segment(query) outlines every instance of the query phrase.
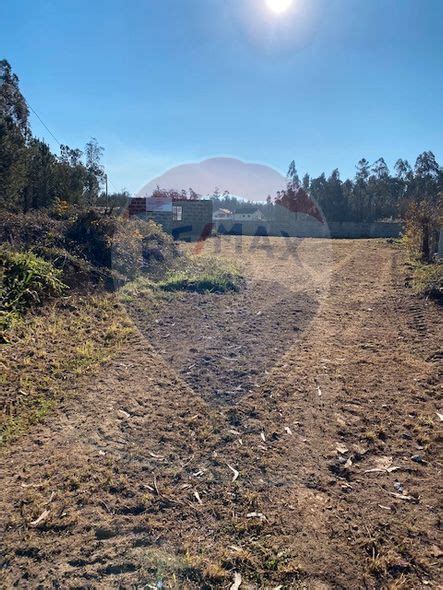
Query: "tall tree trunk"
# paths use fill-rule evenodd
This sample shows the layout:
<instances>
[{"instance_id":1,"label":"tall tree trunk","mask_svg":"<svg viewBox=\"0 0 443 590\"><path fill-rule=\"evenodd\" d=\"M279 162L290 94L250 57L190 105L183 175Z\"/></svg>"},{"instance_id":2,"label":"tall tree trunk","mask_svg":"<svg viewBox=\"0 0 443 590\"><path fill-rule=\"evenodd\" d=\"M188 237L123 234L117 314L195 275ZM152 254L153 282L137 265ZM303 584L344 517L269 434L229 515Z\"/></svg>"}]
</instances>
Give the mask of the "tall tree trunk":
<instances>
[{"instance_id":1,"label":"tall tree trunk","mask_svg":"<svg viewBox=\"0 0 443 590\"><path fill-rule=\"evenodd\" d=\"M25 214L29 211L30 207L30 187L28 183L24 188L23 191L23 213L25 213Z\"/></svg>"},{"instance_id":2,"label":"tall tree trunk","mask_svg":"<svg viewBox=\"0 0 443 590\"><path fill-rule=\"evenodd\" d=\"M427 218L422 225L422 259L425 263L430 261L430 234L429 221Z\"/></svg>"}]
</instances>

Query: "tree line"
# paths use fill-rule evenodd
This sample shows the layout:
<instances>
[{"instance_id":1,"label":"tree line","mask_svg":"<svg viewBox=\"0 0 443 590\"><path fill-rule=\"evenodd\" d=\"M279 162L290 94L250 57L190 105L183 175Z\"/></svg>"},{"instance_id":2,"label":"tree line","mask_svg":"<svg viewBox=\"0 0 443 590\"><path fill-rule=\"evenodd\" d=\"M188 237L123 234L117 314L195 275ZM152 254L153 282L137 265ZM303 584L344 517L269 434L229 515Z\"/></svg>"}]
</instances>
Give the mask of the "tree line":
<instances>
[{"instance_id":1,"label":"tree line","mask_svg":"<svg viewBox=\"0 0 443 590\"><path fill-rule=\"evenodd\" d=\"M105 199L102 191L107 177L101 161L104 150L93 137L86 145L84 151L64 145L60 145L60 152L56 156L45 142L33 136L29 122L29 108L19 88L19 80L7 60L0 60L0 206L12 211L26 212L32 209L50 208L58 201L81 206L106 204L109 200L127 202L129 195L123 191Z\"/></svg>"},{"instance_id":2,"label":"tree line","mask_svg":"<svg viewBox=\"0 0 443 590\"><path fill-rule=\"evenodd\" d=\"M217 208L225 208L238 213L251 213L259 209L269 219L276 215L275 204L283 205L291 210L303 212L306 208L309 199L319 208L327 221L350 221L369 222L379 220L393 220L404 219L411 204L420 201L437 208L443 189L443 171L432 152L427 150L417 157L413 167L407 160L400 159L396 162L393 175L382 157L371 165L367 159L363 158L357 163L355 178L342 180L338 169L333 170L329 176L324 173L317 177L311 177L306 173L300 180L294 160L289 166L286 187L273 197L269 195L264 202L245 201L225 191L222 195L217 188L211 198Z\"/></svg>"},{"instance_id":3,"label":"tree line","mask_svg":"<svg viewBox=\"0 0 443 590\"><path fill-rule=\"evenodd\" d=\"M367 159L363 158L357 163L355 178L341 181L339 170L335 169L328 177L324 173L314 179L307 174L300 180L293 160L288 171L288 188L301 187L316 203L321 209L326 219L332 221L371 221L404 218L408 207L411 202L424 199L432 203L437 203L439 193L443 190L443 170L439 165L432 151L425 151L417 157L413 168L407 160L400 159L396 161L393 175L382 157L371 165Z\"/></svg>"},{"instance_id":4,"label":"tree line","mask_svg":"<svg viewBox=\"0 0 443 590\"><path fill-rule=\"evenodd\" d=\"M29 108L19 88L19 81L6 60L0 60L0 206L13 211L24 211L52 207L58 201L81 206L105 206L111 204L125 207L130 195L125 191L107 196L103 192L106 175L101 161L104 150L93 137L86 145L84 151L64 145L60 145L60 154L54 154L45 142L33 136L29 124ZM364 158L358 162L354 178L342 180L338 169L333 170L328 177L325 173L312 178L306 173L300 180L294 160L289 166L286 186L283 190L259 203L247 202L226 192L221 194L217 188L212 196L216 207L225 208L234 212L249 213L261 208L266 218L272 218L278 209L274 204L282 204L294 211L305 211L311 199L327 221L368 221L398 219L404 219L411 203L421 203L421 209L437 210L443 187L443 171L432 152L427 150L417 157L413 167L404 159L397 160L393 174L382 157L372 164ZM200 196L193 191L166 191L157 187L154 196L195 199Z\"/></svg>"}]
</instances>

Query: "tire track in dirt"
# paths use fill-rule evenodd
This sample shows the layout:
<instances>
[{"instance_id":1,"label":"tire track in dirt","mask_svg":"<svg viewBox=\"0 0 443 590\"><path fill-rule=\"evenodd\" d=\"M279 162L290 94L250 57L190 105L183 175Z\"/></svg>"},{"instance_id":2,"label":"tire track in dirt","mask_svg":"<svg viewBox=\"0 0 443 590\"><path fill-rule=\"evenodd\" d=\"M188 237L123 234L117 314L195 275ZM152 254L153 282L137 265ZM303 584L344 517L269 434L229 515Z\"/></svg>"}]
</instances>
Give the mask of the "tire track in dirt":
<instances>
[{"instance_id":1,"label":"tire track in dirt","mask_svg":"<svg viewBox=\"0 0 443 590\"><path fill-rule=\"evenodd\" d=\"M251 282L266 283L264 290L246 292L241 307L255 301L264 315L267 308L264 294L273 292L272 281L282 284L284 276L287 288L313 315L284 350L277 323L280 316L269 314L269 325L252 338L248 331L256 325L252 311L244 311L239 338L246 338L248 354L269 347L269 331L278 341L275 357L264 359L252 381L238 375L222 385L228 392L237 377L244 393L215 404L213 395L207 393L208 381L173 371L169 358L181 372L192 355L201 355L196 331L196 354L183 349L183 342L161 338L163 328L156 331L151 345L139 338L92 383L86 385L46 422L5 455L8 474L4 479L3 518L5 529L4 570L7 587L128 588L164 581L171 588L229 587L232 570L242 571L245 588L270 588L282 583L284 588L376 588L405 579L404 587L419 587L422 579L438 579L431 565L436 538L435 488L437 471L432 439L426 449L428 464L410 463L410 456L417 451L417 436L435 436L431 417L437 406L436 362L423 360L425 349L442 347L434 310L426 306L423 312L428 321L427 342L412 340L410 321L411 298L399 284L395 250L371 241L329 243L331 250L325 252L323 240L295 241L298 264L282 262L279 256L289 245L274 241L274 258L264 249L241 257L252 264ZM170 325L191 305L196 315L209 304L212 311L199 333L213 333L214 318L219 314L222 326L229 322L227 299L202 305L200 300L180 302L166 323ZM377 458L390 455L406 469L397 474L364 474ZM407 490L417 490L423 499L409 504L388 495L397 477ZM220 372L224 367L218 347L228 344L221 330L211 351ZM337 443L348 447L353 464L347 468L335 448ZM40 526L29 526L48 506L51 515ZM410 412L429 421L418 434ZM228 239L227 253L233 255L234 245ZM236 482L229 465L240 472ZM282 305L280 321L288 316ZM391 504L389 513L378 505ZM375 440L366 438L372 428ZM187 383L197 383L196 392Z\"/></svg>"},{"instance_id":2,"label":"tire track in dirt","mask_svg":"<svg viewBox=\"0 0 443 590\"><path fill-rule=\"evenodd\" d=\"M161 355L191 387L194 391L209 403L235 403L243 395L266 379L266 374L306 328L315 314L317 303L302 293L289 292L275 281L255 281L247 284L241 294L185 294L174 300L172 314L170 310L170 304L167 300L157 312L160 319L148 324L142 320L146 313L142 306L130 314L149 342L153 343ZM189 314L189 309L193 309L195 313Z\"/></svg>"},{"instance_id":3,"label":"tire track in dirt","mask_svg":"<svg viewBox=\"0 0 443 590\"><path fill-rule=\"evenodd\" d=\"M429 399L422 396L417 404L408 382L417 371L428 373L436 370L418 358L416 349L413 354L414 364L410 364L411 350L398 350L398 322L403 323L404 309L398 309L398 295L391 290L397 286L391 270L393 254L389 250L383 253L385 260L364 261L368 265L384 271L372 278L371 297L361 298L361 291L341 302L333 296L335 287L332 280L330 302L316 318L300 347L307 353L295 359L289 373L296 373L304 386L298 389L301 398L279 403L279 412L287 404L287 422L295 411L304 427L300 435L308 447L301 460L298 442L285 467L288 474L298 474L299 484L292 498L287 490L291 488L292 481L282 494L281 505L289 505L307 494L300 486L300 479L307 486L317 490L310 498L310 507L314 512L333 515L324 528L320 543L318 522L312 525L316 533L305 543L306 551L300 552L315 566L312 573L323 571L322 578L336 588L339 582L347 588L351 577L358 580L358 570L367 574L378 567L386 575L404 579L405 587L415 587L414 575L429 576L432 570L429 549L436 537L433 505L428 509L395 505L388 512L401 512L406 524L416 522L418 514L427 513L420 534L428 540L428 546L413 549L421 558L427 551L429 560L412 559L413 565L393 549L405 542L415 545L395 518L382 518L383 511L376 502L386 502L394 488L374 486L353 474L373 454L395 452L403 463L409 459L403 455L407 446L411 457L417 450L392 436L385 426L394 427L390 415L393 403L389 394L401 386L401 402L415 411L411 417L424 413L435 416L435 407ZM390 520L395 533L389 542L383 539L378 546L373 545L369 527L381 520ZM338 569L331 567L337 560L337 548L354 545L357 551L348 555L356 560L359 553L362 560L353 573L341 563ZM352 264L348 262L345 273L338 276L338 287L345 293L350 293L347 275L354 271L359 282L363 282L357 260ZM360 423L374 427L383 426L376 434L377 449L360 448L367 434L359 427ZM318 375L324 354L328 363L341 369L336 371L332 383ZM411 467L410 459L404 470L415 475L404 479L405 486L420 485L425 474ZM340 456L334 449L335 440L350 451ZM376 552L372 559L361 552L361 547L369 547ZM430 472L427 491L432 493L435 477ZM286 382L280 394L285 400L290 383ZM315 340L316 329L322 327L324 338ZM358 587L371 585L368 579L360 579ZM348 467L344 465L351 456L356 465ZM306 375L306 365L313 369L314 375ZM354 380L363 391L349 387ZM295 536L288 531L288 544ZM348 436L355 429L360 436ZM320 509L329 500L327 511ZM425 400L430 402L427 407L420 407ZM369 494L363 486L372 486ZM351 496L352 515L348 507ZM438 329L432 336L438 340ZM327 325L336 326L329 332ZM376 408L367 407L375 402ZM349 314L353 318L348 325ZM351 417L347 411L351 405ZM348 366L342 366L345 359ZM432 471L438 470L438 463Z\"/></svg>"}]
</instances>

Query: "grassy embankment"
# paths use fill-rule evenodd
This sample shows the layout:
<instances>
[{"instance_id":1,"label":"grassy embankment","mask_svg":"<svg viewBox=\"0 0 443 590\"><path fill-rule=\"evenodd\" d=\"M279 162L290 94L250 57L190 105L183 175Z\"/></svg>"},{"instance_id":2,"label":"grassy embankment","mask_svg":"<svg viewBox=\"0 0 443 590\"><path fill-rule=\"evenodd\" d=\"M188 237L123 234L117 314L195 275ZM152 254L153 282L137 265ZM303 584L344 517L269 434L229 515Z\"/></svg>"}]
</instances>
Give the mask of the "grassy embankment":
<instances>
[{"instance_id":1,"label":"grassy embankment","mask_svg":"<svg viewBox=\"0 0 443 590\"><path fill-rule=\"evenodd\" d=\"M92 214L76 215L73 219L60 221L43 216L8 216L5 224L9 240L4 239L1 251L1 336L3 349L0 427L0 445L13 440L35 422L43 419L51 408L77 387L83 378L112 357L127 340L134 329L123 305L135 297L146 297L153 301L168 292L173 298L176 291L221 292L239 289L241 278L239 271L221 259L181 255L171 239L154 224L100 218ZM109 286L124 285L118 294L109 292Z\"/></svg>"}]
</instances>

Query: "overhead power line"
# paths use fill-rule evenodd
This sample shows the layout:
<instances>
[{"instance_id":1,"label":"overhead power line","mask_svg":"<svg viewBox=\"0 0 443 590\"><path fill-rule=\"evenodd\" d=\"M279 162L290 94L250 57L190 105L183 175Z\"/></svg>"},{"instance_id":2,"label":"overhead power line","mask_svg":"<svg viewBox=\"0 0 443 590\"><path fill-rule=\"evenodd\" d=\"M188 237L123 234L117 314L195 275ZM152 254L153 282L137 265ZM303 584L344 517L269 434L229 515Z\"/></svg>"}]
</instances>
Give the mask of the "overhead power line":
<instances>
[{"instance_id":1,"label":"overhead power line","mask_svg":"<svg viewBox=\"0 0 443 590\"><path fill-rule=\"evenodd\" d=\"M55 136L42 119L29 103L27 103L27 104L30 109L39 120L41 123L52 137L57 143L60 147L62 145L61 143Z\"/></svg>"},{"instance_id":2,"label":"overhead power line","mask_svg":"<svg viewBox=\"0 0 443 590\"><path fill-rule=\"evenodd\" d=\"M31 105L27 101L27 105L51 136L57 143L61 148L61 143L54 134L45 123L39 115ZM110 188L116 193L115 188L109 180L107 173L106 176L106 180L107 184L109 184Z\"/></svg>"}]
</instances>

